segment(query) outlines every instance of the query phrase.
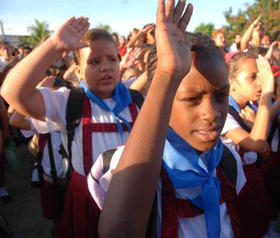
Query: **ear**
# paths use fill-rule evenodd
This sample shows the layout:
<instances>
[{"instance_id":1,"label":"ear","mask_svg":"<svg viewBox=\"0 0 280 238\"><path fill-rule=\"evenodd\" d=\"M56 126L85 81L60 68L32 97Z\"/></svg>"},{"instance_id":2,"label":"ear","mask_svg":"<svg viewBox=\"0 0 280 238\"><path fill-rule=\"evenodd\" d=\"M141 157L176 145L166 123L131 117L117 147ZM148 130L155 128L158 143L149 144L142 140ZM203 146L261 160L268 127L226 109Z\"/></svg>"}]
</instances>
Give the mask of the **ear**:
<instances>
[{"instance_id":1,"label":"ear","mask_svg":"<svg viewBox=\"0 0 280 238\"><path fill-rule=\"evenodd\" d=\"M229 76L229 80L228 78L230 86L230 90L235 91L235 81L231 78Z\"/></svg>"},{"instance_id":2,"label":"ear","mask_svg":"<svg viewBox=\"0 0 280 238\"><path fill-rule=\"evenodd\" d=\"M73 68L73 70L77 76L80 82L83 78L83 75L81 73L81 69L79 65L75 65Z\"/></svg>"}]
</instances>

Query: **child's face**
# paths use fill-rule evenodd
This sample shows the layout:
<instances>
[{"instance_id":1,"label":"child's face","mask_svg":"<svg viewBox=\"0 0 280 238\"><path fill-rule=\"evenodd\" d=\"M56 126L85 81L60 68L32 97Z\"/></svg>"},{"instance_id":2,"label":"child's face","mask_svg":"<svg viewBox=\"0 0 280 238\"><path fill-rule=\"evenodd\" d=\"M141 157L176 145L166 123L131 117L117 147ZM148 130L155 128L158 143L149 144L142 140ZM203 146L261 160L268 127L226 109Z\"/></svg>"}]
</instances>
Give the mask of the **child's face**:
<instances>
[{"instance_id":1,"label":"child's face","mask_svg":"<svg viewBox=\"0 0 280 238\"><path fill-rule=\"evenodd\" d=\"M99 39L91 42L90 47L84 48L80 50L80 63L78 72L79 72L80 79L84 79L88 87L99 96L102 98L106 98L111 97L114 89L119 80L120 75L119 68L119 61L116 47L113 42L105 39Z\"/></svg>"},{"instance_id":2,"label":"child's face","mask_svg":"<svg viewBox=\"0 0 280 238\"><path fill-rule=\"evenodd\" d=\"M219 35L218 33L215 39L215 43L217 46L222 48L225 47L226 40L224 34L223 33L219 33Z\"/></svg>"},{"instance_id":3,"label":"child's face","mask_svg":"<svg viewBox=\"0 0 280 238\"><path fill-rule=\"evenodd\" d=\"M190 72L185 76L178 89L174 101L170 121L170 125L175 131L198 151L206 151L212 149L218 140L225 121L228 109L228 100L229 84L227 78L227 69L221 59L212 59L202 60L205 62L195 63L194 59Z\"/></svg>"},{"instance_id":4,"label":"child's face","mask_svg":"<svg viewBox=\"0 0 280 238\"><path fill-rule=\"evenodd\" d=\"M235 95L243 101L249 102L250 101L257 101L259 98L261 94L261 84L260 80L257 76L258 71L256 63L256 60L252 58L248 58L250 59L245 59L240 61L239 64L239 70L238 70L236 78L231 80L231 86L234 91Z\"/></svg>"}]
</instances>

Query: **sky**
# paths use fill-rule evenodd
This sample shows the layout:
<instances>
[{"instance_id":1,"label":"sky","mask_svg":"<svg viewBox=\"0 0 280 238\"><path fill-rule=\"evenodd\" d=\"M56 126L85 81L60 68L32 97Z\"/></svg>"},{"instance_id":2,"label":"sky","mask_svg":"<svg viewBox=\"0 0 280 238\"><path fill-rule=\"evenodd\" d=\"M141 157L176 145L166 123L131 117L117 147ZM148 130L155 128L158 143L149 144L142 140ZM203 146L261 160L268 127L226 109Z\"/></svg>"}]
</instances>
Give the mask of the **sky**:
<instances>
[{"instance_id":1,"label":"sky","mask_svg":"<svg viewBox=\"0 0 280 238\"><path fill-rule=\"evenodd\" d=\"M23 35L28 34L27 27L34 25L34 19L48 23L50 30L54 30L67 19L72 16L85 16L89 17L91 27L101 24L107 24L111 26L113 32L117 32L121 35L127 35L132 28L141 28L147 23L155 23L155 14L158 0L71 0L0 0L0 20L3 24L5 34L18 35ZM194 7L193 16L188 27L188 31L192 31L201 23L213 23L216 29L226 24L225 18L223 12L232 7L235 14L240 9L246 9L245 3L253 4L254 0L191 0Z\"/></svg>"}]
</instances>

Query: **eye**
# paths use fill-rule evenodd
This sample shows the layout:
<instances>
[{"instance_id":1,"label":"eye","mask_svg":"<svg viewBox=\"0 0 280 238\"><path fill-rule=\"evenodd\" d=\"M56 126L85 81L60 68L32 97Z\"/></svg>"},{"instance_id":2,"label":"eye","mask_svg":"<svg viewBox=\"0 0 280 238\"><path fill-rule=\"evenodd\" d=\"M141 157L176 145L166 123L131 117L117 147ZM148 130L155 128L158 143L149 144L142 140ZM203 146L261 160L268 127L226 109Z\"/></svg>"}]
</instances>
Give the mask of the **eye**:
<instances>
[{"instance_id":1,"label":"eye","mask_svg":"<svg viewBox=\"0 0 280 238\"><path fill-rule=\"evenodd\" d=\"M100 61L97 59L92 59L88 61L88 64L95 65L99 63Z\"/></svg>"},{"instance_id":2,"label":"eye","mask_svg":"<svg viewBox=\"0 0 280 238\"><path fill-rule=\"evenodd\" d=\"M182 99L182 101L190 103L199 103L201 100L201 96L198 96L194 97L187 97Z\"/></svg>"},{"instance_id":3,"label":"eye","mask_svg":"<svg viewBox=\"0 0 280 238\"><path fill-rule=\"evenodd\" d=\"M112 62L116 62L117 60L118 59L114 57L110 57L109 60Z\"/></svg>"}]
</instances>

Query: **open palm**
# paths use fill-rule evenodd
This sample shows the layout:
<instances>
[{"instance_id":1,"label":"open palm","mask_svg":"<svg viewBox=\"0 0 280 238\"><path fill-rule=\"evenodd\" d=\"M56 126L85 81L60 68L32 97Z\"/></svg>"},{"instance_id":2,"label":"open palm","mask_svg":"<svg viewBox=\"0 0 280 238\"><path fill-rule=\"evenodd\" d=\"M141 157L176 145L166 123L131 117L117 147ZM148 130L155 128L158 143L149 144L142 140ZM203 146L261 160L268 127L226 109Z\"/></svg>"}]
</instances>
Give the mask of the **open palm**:
<instances>
[{"instance_id":1,"label":"open palm","mask_svg":"<svg viewBox=\"0 0 280 238\"><path fill-rule=\"evenodd\" d=\"M184 33L189 22L192 14L193 8L190 3L184 12L185 4L185 0L180 0L174 8L175 0L169 0L165 6L164 0L158 0L157 22L156 25L156 38L158 61L158 67L164 72L178 75L181 79L189 72L191 64L191 58L190 45L185 41Z\"/></svg>"},{"instance_id":2,"label":"open palm","mask_svg":"<svg viewBox=\"0 0 280 238\"><path fill-rule=\"evenodd\" d=\"M63 50L61 51L69 50L73 50L81 48L86 46L88 45L84 42L80 42L80 41L87 31L89 27L88 18L82 17L76 18L72 17L66 21L56 30L51 38L54 44L58 50Z\"/></svg>"}]
</instances>

